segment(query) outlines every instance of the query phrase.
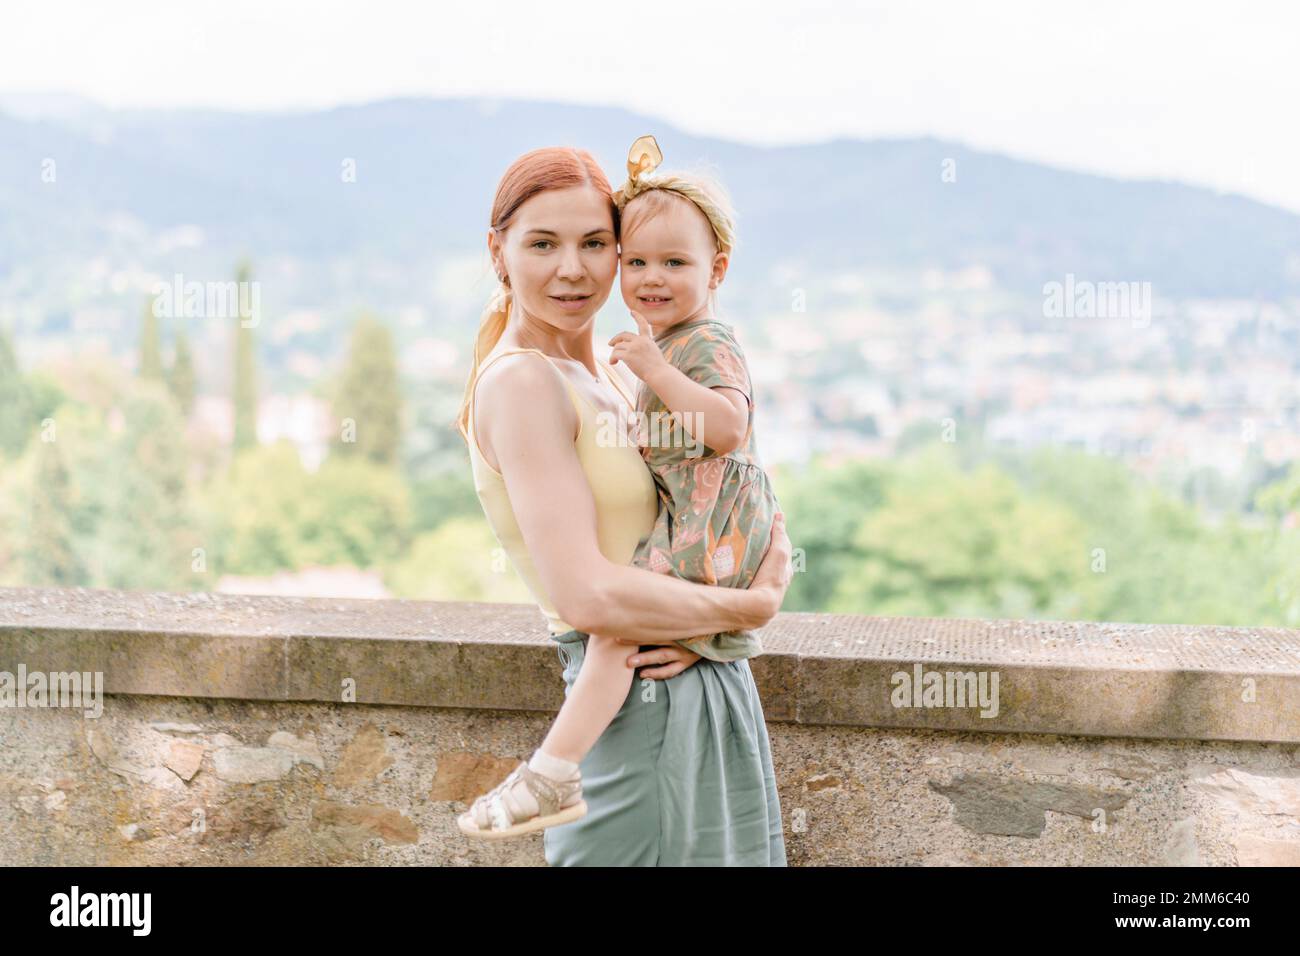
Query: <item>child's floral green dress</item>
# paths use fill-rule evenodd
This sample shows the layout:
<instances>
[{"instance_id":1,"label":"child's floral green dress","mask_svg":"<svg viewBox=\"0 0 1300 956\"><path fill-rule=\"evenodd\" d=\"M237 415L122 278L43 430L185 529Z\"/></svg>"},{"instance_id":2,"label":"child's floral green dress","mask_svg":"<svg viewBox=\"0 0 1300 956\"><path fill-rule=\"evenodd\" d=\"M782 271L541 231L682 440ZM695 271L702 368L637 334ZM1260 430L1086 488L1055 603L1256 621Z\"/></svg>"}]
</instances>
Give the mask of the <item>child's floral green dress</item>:
<instances>
[{"instance_id":1,"label":"child's floral green dress","mask_svg":"<svg viewBox=\"0 0 1300 956\"><path fill-rule=\"evenodd\" d=\"M746 361L730 326L714 319L701 319L671 329L654 338L668 362L692 380L707 387L724 386L740 390L749 401L749 423L743 443L733 451L722 456L697 441L644 382L637 392L638 420L650 426L641 436L641 451L654 476L661 501L656 524L638 548L632 564L702 584L748 588L769 546L775 513L781 508L759 459L753 434L754 408L752 385ZM702 656L724 662L757 656L762 650L760 638L750 631L699 636L676 643Z\"/></svg>"}]
</instances>

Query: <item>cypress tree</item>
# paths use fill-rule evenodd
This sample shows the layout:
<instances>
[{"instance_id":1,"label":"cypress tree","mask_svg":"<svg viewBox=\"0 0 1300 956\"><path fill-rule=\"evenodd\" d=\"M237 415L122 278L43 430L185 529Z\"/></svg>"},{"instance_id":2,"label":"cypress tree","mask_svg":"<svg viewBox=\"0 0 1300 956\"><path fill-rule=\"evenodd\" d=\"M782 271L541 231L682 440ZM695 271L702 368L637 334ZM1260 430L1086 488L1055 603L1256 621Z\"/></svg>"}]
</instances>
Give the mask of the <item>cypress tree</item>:
<instances>
[{"instance_id":1,"label":"cypress tree","mask_svg":"<svg viewBox=\"0 0 1300 956\"><path fill-rule=\"evenodd\" d=\"M236 315L236 337L233 402L234 406L234 452L257 445L256 419L257 413L257 376L254 333L253 328L245 326L243 321ZM248 261L243 261L238 268L237 279L240 290L250 279L251 271Z\"/></svg>"},{"instance_id":2,"label":"cypress tree","mask_svg":"<svg viewBox=\"0 0 1300 956\"><path fill-rule=\"evenodd\" d=\"M380 465L396 465L400 453L402 404L396 351L392 335L386 324L367 314L354 324L347 362L334 401L334 416L339 430L333 438L332 449L337 454L362 456ZM352 422L345 435L345 422Z\"/></svg>"},{"instance_id":3,"label":"cypress tree","mask_svg":"<svg viewBox=\"0 0 1300 956\"><path fill-rule=\"evenodd\" d=\"M154 300L148 300L142 320L140 346L139 375L142 379L164 381L164 374L161 353L160 332L158 319L154 312Z\"/></svg>"},{"instance_id":4,"label":"cypress tree","mask_svg":"<svg viewBox=\"0 0 1300 956\"><path fill-rule=\"evenodd\" d=\"M6 330L0 326L0 452L6 456L16 458L24 449L34 428L32 401L29 387L22 374Z\"/></svg>"},{"instance_id":5,"label":"cypress tree","mask_svg":"<svg viewBox=\"0 0 1300 956\"><path fill-rule=\"evenodd\" d=\"M172 367L168 379L168 386L184 417L189 418L194 406L197 388L195 371L187 336L182 323L177 333Z\"/></svg>"}]
</instances>

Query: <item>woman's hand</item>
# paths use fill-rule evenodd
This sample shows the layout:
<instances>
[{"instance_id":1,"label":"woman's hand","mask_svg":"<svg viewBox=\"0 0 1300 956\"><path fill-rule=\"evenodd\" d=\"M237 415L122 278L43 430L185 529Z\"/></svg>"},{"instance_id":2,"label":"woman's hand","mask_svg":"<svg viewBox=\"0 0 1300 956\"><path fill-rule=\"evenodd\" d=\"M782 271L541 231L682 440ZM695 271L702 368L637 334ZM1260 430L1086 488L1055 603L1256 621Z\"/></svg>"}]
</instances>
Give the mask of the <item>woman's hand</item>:
<instances>
[{"instance_id":1,"label":"woman's hand","mask_svg":"<svg viewBox=\"0 0 1300 956\"><path fill-rule=\"evenodd\" d=\"M629 666L640 666L646 664L662 664L663 666L643 670L640 676L655 679L667 679L677 675L700 660L701 656L676 644L659 647L649 651L639 652L627 658Z\"/></svg>"},{"instance_id":2,"label":"woman's hand","mask_svg":"<svg viewBox=\"0 0 1300 956\"><path fill-rule=\"evenodd\" d=\"M778 612L793 575L791 542L786 533L783 513L779 512L775 516L770 547L756 572L749 591L761 595L765 602L763 606L765 616L759 627L769 622Z\"/></svg>"}]
</instances>

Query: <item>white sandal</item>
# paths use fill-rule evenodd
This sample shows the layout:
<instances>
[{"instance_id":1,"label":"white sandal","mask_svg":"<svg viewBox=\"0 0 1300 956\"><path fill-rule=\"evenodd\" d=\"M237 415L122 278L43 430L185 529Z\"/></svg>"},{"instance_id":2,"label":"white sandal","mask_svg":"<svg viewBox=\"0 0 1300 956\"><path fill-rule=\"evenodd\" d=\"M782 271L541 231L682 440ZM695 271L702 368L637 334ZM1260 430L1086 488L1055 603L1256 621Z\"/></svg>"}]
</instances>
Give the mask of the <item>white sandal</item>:
<instances>
[{"instance_id":1,"label":"white sandal","mask_svg":"<svg viewBox=\"0 0 1300 956\"><path fill-rule=\"evenodd\" d=\"M490 839L505 839L572 822L587 814L587 805L581 798L581 777L568 781L558 781L533 771L526 762L522 762L502 782L486 794L476 799L468 810L457 818L459 829L468 836ZM538 805L538 812L530 816L520 802L517 787L526 788Z\"/></svg>"}]
</instances>

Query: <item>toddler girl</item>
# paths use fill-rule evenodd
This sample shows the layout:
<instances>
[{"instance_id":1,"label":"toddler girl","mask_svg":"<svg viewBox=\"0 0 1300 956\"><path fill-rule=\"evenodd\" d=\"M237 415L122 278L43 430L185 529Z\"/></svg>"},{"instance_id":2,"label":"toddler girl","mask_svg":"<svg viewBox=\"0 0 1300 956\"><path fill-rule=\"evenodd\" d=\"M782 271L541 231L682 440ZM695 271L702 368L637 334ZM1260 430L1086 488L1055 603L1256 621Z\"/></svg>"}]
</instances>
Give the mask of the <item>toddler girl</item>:
<instances>
[{"instance_id":1,"label":"toddler girl","mask_svg":"<svg viewBox=\"0 0 1300 956\"><path fill-rule=\"evenodd\" d=\"M655 527L639 548L633 564L709 585L748 587L770 543L773 517L781 509L760 460L752 432L753 390L744 356L731 328L714 318L715 290L724 277L734 243L733 216L720 186L696 176L650 174L662 158L652 136L636 142L629 158L630 181L614 196L622 217L620 280L623 297L638 324L638 333L621 332L612 338L611 363L625 362L641 381L637 399L638 425L645 428L643 455L655 477L661 502ZM762 652L757 634L737 632L696 637L678 644L720 663L756 656Z\"/></svg>"},{"instance_id":2,"label":"toddler girl","mask_svg":"<svg viewBox=\"0 0 1300 956\"><path fill-rule=\"evenodd\" d=\"M639 329L612 337L611 365L623 361L641 381L637 396L637 441L654 476L661 501L655 526L636 551L633 565L709 585L749 587L767 551L780 505L759 460L752 432L753 390L744 357L730 327L714 318L715 291L725 275L734 242L733 216L722 188L698 176L652 174L663 157L652 136L638 138L628 156L629 180L613 197L621 213L620 289ZM562 725L579 711L585 738L594 741L622 707L631 687L632 669L627 666L628 646L598 635L589 635L581 670L550 733L528 763L521 763L501 784L474 802L458 823L467 835L495 838L514 836L573 821L586 813L578 762L559 755L582 758L586 751ZM761 654L758 636L748 631L699 636L676 643L721 664ZM627 440L623 424L606 440Z\"/></svg>"}]
</instances>

